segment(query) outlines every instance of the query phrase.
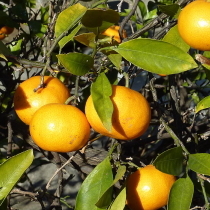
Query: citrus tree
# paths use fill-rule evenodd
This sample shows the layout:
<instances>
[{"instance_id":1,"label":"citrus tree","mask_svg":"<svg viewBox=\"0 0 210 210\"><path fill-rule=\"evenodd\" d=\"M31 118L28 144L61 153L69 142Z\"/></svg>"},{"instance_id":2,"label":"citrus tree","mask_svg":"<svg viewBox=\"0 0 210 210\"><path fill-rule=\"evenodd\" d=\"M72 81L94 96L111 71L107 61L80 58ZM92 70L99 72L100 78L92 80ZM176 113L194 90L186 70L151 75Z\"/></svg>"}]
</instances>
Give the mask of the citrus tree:
<instances>
[{"instance_id":1,"label":"citrus tree","mask_svg":"<svg viewBox=\"0 0 210 210\"><path fill-rule=\"evenodd\" d=\"M76 1L72 0L56 1L10 0L12 1L0 1L0 57L1 61L0 98L0 208L5 209L30 209L121 210L150 210L163 209L174 210L209 209L210 190L209 179L210 174L209 113L210 101L209 97L210 61L210 25L209 21L210 3L204 0L192 2L180 0L176 1L171 0L145 1L136 0L114 1L105 0L97 1ZM39 172L37 184L33 183L32 177ZM48 177L47 183L43 182L43 177ZM73 181L76 173L79 179Z\"/></svg>"}]
</instances>

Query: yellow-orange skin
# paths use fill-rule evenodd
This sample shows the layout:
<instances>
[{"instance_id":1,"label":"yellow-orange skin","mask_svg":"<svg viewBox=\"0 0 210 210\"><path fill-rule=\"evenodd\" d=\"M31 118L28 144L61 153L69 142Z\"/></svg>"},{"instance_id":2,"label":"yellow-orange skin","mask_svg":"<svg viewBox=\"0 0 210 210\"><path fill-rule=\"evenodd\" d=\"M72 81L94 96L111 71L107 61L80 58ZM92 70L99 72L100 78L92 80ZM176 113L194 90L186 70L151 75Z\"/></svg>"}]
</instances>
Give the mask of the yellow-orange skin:
<instances>
[{"instance_id":1,"label":"yellow-orange skin","mask_svg":"<svg viewBox=\"0 0 210 210\"><path fill-rule=\"evenodd\" d=\"M168 76L165 74L157 74L163 77Z\"/></svg>"},{"instance_id":2,"label":"yellow-orange skin","mask_svg":"<svg viewBox=\"0 0 210 210\"><path fill-rule=\"evenodd\" d=\"M4 27L0 28L0 33L7 34L11 34L14 30L14 28L6 26L2 26Z\"/></svg>"},{"instance_id":3,"label":"yellow-orange skin","mask_svg":"<svg viewBox=\"0 0 210 210\"><path fill-rule=\"evenodd\" d=\"M89 138L90 132L90 126L83 112L74 106L62 104L48 104L43 106L34 114L29 127L31 136L35 143L41 148L48 151L59 152L68 152L75 151L80 149L87 144Z\"/></svg>"},{"instance_id":4,"label":"yellow-orange skin","mask_svg":"<svg viewBox=\"0 0 210 210\"><path fill-rule=\"evenodd\" d=\"M34 89L38 87L40 85L41 77L39 76L34 76L21 83L16 90L14 96L14 108L16 112L19 117L24 123L29 125L30 122L33 115L38 109L44 105L51 103L65 103L65 102L70 96L70 94L68 88L58 79L53 77L47 76L44 77L44 88L39 88L35 93Z\"/></svg>"},{"instance_id":5,"label":"yellow-orange skin","mask_svg":"<svg viewBox=\"0 0 210 210\"><path fill-rule=\"evenodd\" d=\"M210 15L209 17L210 11L210 2L208 2L204 0L198 0L190 3L180 12L178 19L178 30L180 35L185 42L193 48L196 49L204 51L209 51L210 49Z\"/></svg>"},{"instance_id":6,"label":"yellow-orange skin","mask_svg":"<svg viewBox=\"0 0 210 210\"><path fill-rule=\"evenodd\" d=\"M114 109L112 117L112 127L110 132L105 128L100 119L96 111L93 103L92 96L89 97L86 103L85 110L86 116L90 124L95 131L102 134L116 139L125 140L130 140L138 137L142 135L147 129L149 125L151 117L151 110L149 105L146 99L138 92L134 90L130 89L126 87L113 85L112 88L112 96L110 97L113 103Z\"/></svg>"},{"instance_id":7,"label":"yellow-orange skin","mask_svg":"<svg viewBox=\"0 0 210 210\"><path fill-rule=\"evenodd\" d=\"M6 35L0 32L0 40L4 40L2 39L6 38Z\"/></svg>"},{"instance_id":8,"label":"yellow-orange skin","mask_svg":"<svg viewBox=\"0 0 210 210\"><path fill-rule=\"evenodd\" d=\"M108 36L113 37L113 39L119 43L123 42L122 41L119 34L120 27L118 26L112 26L110 27L100 34ZM123 38L126 38L127 36L126 32L127 31L123 30Z\"/></svg>"},{"instance_id":9,"label":"yellow-orange skin","mask_svg":"<svg viewBox=\"0 0 210 210\"><path fill-rule=\"evenodd\" d=\"M133 210L156 210L166 205L167 204L170 191L173 184L176 180L175 176L164 173L158 170L152 165L148 165L143 168L139 169L128 177L126 185L127 197L127 203L130 209Z\"/></svg>"}]
</instances>

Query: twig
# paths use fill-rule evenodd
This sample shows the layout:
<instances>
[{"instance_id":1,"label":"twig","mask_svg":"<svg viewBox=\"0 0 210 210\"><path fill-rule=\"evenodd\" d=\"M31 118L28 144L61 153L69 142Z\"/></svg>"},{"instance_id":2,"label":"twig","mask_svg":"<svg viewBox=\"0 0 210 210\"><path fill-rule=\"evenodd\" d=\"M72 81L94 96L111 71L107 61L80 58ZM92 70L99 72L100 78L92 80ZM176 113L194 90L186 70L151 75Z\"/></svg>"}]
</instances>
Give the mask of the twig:
<instances>
[{"instance_id":1,"label":"twig","mask_svg":"<svg viewBox=\"0 0 210 210\"><path fill-rule=\"evenodd\" d=\"M168 17L166 14L163 13L158 16L152 21L146 24L144 27L137 31L133 34L127 38L129 40L134 39L140 36L146 32L150 29L157 25L161 22Z\"/></svg>"},{"instance_id":2,"label":"twig","mask_svg":"<svg viewBox=\"0 0 210 210\"><path fill-rule=\"evenodd\" d=\"M119 36L120 34L121 40L123 36L123 29L125 25L130 19L135 12L139 2L139 0L135 0L135 1L132 8L130 12L122 21L120 25Z\"/></svg>"},{"instance_id":3,"label":"twig","mask_svg":"<svg viewBox=\"0 0 210 210\"><path fill-rule=\"evenodd\" d=\"M53 175L48 182L46 186L46 190L47 189L49 188L52 181L59 171L61 171L66 165L70 163L75 156L79 151L76 151L65 163L65 164L61 166L61 167L57 169L55 173Z\"/></svg>"},{"instance_id":4,"label":"twig","mask_svg":"<svg viewBox=\"0 0 210 210\"><path fill-rule=\"evenodd\" d=\"M12 132L12 127L10 119L8 119L7 127L8 129L8 139L7 154L7 158L11 157L12 153L12 134L13 130Z\"/></svg>"},{"instance_id":5,"label":"twig","mask_svg":"<svg viewBox=\"0 0 210 210\"><path fill-rule=\"evenodd\" d=\"M62 184L63 178L63 174L61 170L60 169L57 173L58 177L57 188L54 194L55 198L54 198L52 203L50 207L50 209L54 209L52 208L55 207L58 209L61 209L60 202L60 198L63 188ZM58 168L58 170L61 166L61 160L59 154L56 152L52 152L52 154L54 157L56 164L56 165Z\"/></svg>"},{"instance_id":6,"label":"twig","mask_svg":"<svg viewBox=\"0 0 210 210\"><path fill-rule=\"evenodd\" d=\"M197 176L206 181L210 183L210 178L203 176L205 175L199 174L197 172Z\"/></svg>"},{"instance_id":7,"label":"twig","mask_svg":"<svg viewBox=\"0 0 210 210\"><path fill-rule=\"evenodd\" d=\"M197 176L199 181L200 181L201 186L204 198L205 202L205 206L203 206L207 209L209 209L209 204L208 199L204 185L204 180L199 177L201 176Z\"/></svg>"},{"instance_id":8,"label":"twig","mask_svg":"<svg viewBox=\"0 0 210 210\"><path fill-rule=\"evenodd\" d=\"M167 124L163 118L161 116L160 118L160 122L162 123L166 130L170 135L173 139L175 143L177 146L181 146L183 150L186 154L190 154L181 141L173 131ZM157 104L158 100L156 90L154 87L154 82L155 78L152 78L150 81L150 86L153 98L153 99Z\"/></svg>"},{"instance_id":9,"label":"twig","mask_svg":"<svg viewBox=\"0 0 210 210\"><path fill-rule=\"evenodd\" d=\"M11 193L13 194L17 193L15 194L20 194L25 196L26 195L27 195L34 199L35 200L37 200L38 193L37 192L35 193L30 192L26 191L23 191L19 189L16 188L12 190Z\"/></svg>"},{"instance_id":10,"label":"twig","mask_svg":"<svg viewBox=\"0 0 210 210\"><path fill-rule=\"evenodd\" d=\"M76 76L75 86L74 99L73 105L77 105L77 101L79 98L79 81L80 77L78 76Z\"/></svg>"}]
</instances>

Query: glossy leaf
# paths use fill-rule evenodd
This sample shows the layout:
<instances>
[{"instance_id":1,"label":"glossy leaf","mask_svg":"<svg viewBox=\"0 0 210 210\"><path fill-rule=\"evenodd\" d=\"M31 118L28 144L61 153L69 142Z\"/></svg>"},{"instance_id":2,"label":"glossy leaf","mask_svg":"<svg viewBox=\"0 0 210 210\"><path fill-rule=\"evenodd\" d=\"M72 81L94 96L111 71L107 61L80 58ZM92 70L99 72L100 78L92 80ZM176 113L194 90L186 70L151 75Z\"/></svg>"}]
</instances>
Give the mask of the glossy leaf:
<instances>
[{"instance_id":1,"label":"glossy leaf","mask_svg":"<svg viewBox=\"0 0 210 210\"><path fill-rule=\"evenodd\" d=\"M110 97L112 94L112 87L110 83L105 74L106 73L100 73L95 82L92 84L91 89L91 93L95 109L96 109L97 113L103 124L108 131L111 131L112 123L113 105L111 100Z\"/></svg>"},{"instance_id":2,"label":"glossy leaf","mask_svg":"<svg viewBox=\"0 0 210 210\"><path fill-rule=\"evenodd\" d=\"M9 45L10 49L13 54L19 55L20 50L21 50L23 39L20 39L18 40L11 43L13 44Z\"/></svg>"},{"instance_id":3,"label":"glossy leaf","mask_svg":"<svg viewBox=\"0 0 210 210\"><path fill-rule=\"evenodd\" d=\"M105 22L114 23L112 24L118 23L118 22L120 18L119 13L111 9L104 10L100 9L91 9L87 10L84 16L83 16L81 21L84 26L90 28L99 27Z\"/></svg>"},{"instance_id":4,"label":"glossy leaf","mask_svg":"<svg viewBox=\"0 0 210 210\"><path fill-rule=\"evenodd\" d=\"M57 57L60 62L65 68L67 70L71 73L75 75L81 76L87 73L93 67L94 61L92 57L88 55L80 53L70 53L66 54L61 54L57 55Z\"/></svg>"},{"instance_id":5,"label":"glossy leaf","mask_svg":"<svg viewBox=\"0 0 210 210\"><path fill-rule=\"evenodd\" d=\"M31 164L33 160L33 150L28 150L26 151L21 153L17 155L10 158L4 162L0 165L0 205L1 205L9 193L21 177L25 171Z\"/></svg>"},{"instance_id":6,"label":"glossy leaf","mask_svg":"<svg viewBox=\"0 0 210 210\"><path fill-rule=\"evenodd\" d=\"M142 18L143 17L144 18L148 12L147 8L145 4L145 2L141 1L139 1L138 6L140 10Z\"/></svg>"},{"instance_id":7,"label":"glossy leaf","mask_svg":"<svg viewBox=\"0 0 210 210\"><path fill-rule=\"evenodd\" d=\"M190 48L190 46L185 42L183 40L179 34L177 25L175 25L175 26L171 28L165 36L164 35L163 41L170 43L183 50L184 52L188 52Z\"/></svg>"},{"instance_id":8,"label":"glossy leaf","mask_svg":"<svg viewBox=\"0 0 210 210\"><path fill-rule=\"evenodd\" d=\"M206 96L208 97L203 98L197 105L195 109L196 114L197 113L202 110L205 109L210 108L210 96Z\"/></svg>"},{"instance_id":9,"label":"glossy leaf","mask_svg":"<svg viewBox=\"0 0 210 210\"><path fill-rule=\"evenodd\" d=\"M56 37L58 37L63 34L66 33L78 23L87 10L87 8L78 3L74 5L69 7L61 12L58 16L55 26L55 33Z\"/></svg>"},{"instance_id":10,"label":"glossy leaf","mask_svg":"<svg viewBox=\"0 0 210 210\"><path fill-rule=\"evenodd\" d=\"M76 200L75 210L101 210L95 204L101 196L107 189L111 185L113 181L112 168L108 157L101 162L101 163L97 165L94 169L86 178L82 184L78 193ZM112 194L110 193L108 198L107 198L111 204L111 198Z\"/></svg>"},{"instance_id":11,"label":"glossy leaf","mask_svg":"<svg viewBox=\"0 0 210 210\"><path fill-rule=\"evenodd\" d=\"M169 5L159 5L158 7L160 10L161 11L166 14L170 16L171 17L173 17L177 12L179 8L179 5L177 4L171 4Z\"/></svg>"},{"instance_id":12,"label":"glossy leaf","mask_svg":"<svg viewBox=\"0 0 210 210\"><path fill-rule=\"evenodd\" d=\"M79 35L73 38L75 39L75 40L83 44L83 45L87 45L86 46L91 48L95 48L96 44L95 41L96 35L93 33L84 33Z\"/></svg>"},{"instance_id":13,"label":"glossy leaf","mask_svg":"<svg viewBox=\"0 0 210 210\"><path fill-rule=\"evenodd\" d=\"M120 165L117 171L117 173L114 180L113 181L112 185L113 185L123 177L126 171L126 167L124 165Z\"/></svg>"},{"instance_id":14,"label":"glossy leaf","mask_svg":"<svg viewBox=\"0 0 210 210\"><path fill-rule=\"evenodd\" d=\"M197 65L192 57L188 54L183 51L179 48L169 43L161 41L150 39L145 39L135 39L121 44L117 47L111 47L112 50L114 50L123 56L127 60L137 66L151 72L159 74L168 74L166 75L178 73L197 67Z\"/></svg>"},{"instance_id":15,"label":"glossy leaf","mask_svg":"<svg viewBox=\"0 0 210 210\"><path fill-rule=\"evenodd\" d=\"M120 54L116 54L112 53L108 55L108 57L110 60L115 66L119 71L121 64L122 60L122 56Z\"/></svg>"},{"instance_id":16,"label":"glossy leaf","mask_svg":"<svg viewBox=\"0 0 210 210\"><path fill-rule=\"evenodd\" d=\"M126 171L126 167L124 165L120 165L117 171L117 173L115 177L115 178L112 183L102 196L101 196L99 200L96 204L99 208L105 207L109 206L107 205L111 203L107 203L106 199L108 195L109 198L110 190L112 190L112 186L123 177Z\"/></svg>"},{"instance_id":17,"label":"glossy leaf","mask_svg":"<svg viewBox=\"0 0 210 210\"><path fill-rule=\"evenodd\" d=\"M196 172L201 174L210 175L210 154L204 153L199 153L195 154L191 154L189 155L188 166L190 169Z\"/></svg>"},{"instance_id":18,"label":"glossy leaf","mask_svg":"<svg viewBox=\"0 0 210 210\"><path fill-rule=\"evenodd\" d=\"M156 168L161 171L165 173L171 174L177 176L181 174L183 170L183 163L184 157L182 153L182 149L181 147L177 147L168 150L160 154L153 163Z\"/></svg>"},{"instance_id":19,"label":"glossy leaf","mask_svg":"<svg viewBox=\"0 0 210 210\"><path fill-rule=\"evenodd\" d=\"M71 31L69 35L63 37L58 43L60 47L60 51L69 41L73 40L74 36L77 34L80 29L81 29L82 25L79 25Z\"/></svg>"},{"instance_id":20,"label":"glossy leaf","mask_svg":"<svg viewBox=\"0 0 210 210\"><path fill-rule=\"evenodd\" d=\"M6 60L8 59L4 56L11 55L11 52L10 51L2 41L0 41L0 57L4 59L5 60Z\"/></svg>"},{"instance_id":21,"label":"glossy leaf","mask_svg":"<svg viewBox=\"0 0 210 210\"><path fill-rule=\"evenodd\" d=\"M188 177L186 178L181 178L179 179L173 184L169 197L168 207L167 210L189 210L192 200L194 190L194 186L190 178Z\"/></svg>"},{"instance_id":22,"label":"glossy leaf","mask_svg":"<svg viewBox=\"0 0 210 210\"><path fill-rule=\"evenodd\" d=\"M124 187L120 192L114 201L109 209L110 210L123 210L125 206L126 198L126 188Z\"/></svg>"}]
</instances>

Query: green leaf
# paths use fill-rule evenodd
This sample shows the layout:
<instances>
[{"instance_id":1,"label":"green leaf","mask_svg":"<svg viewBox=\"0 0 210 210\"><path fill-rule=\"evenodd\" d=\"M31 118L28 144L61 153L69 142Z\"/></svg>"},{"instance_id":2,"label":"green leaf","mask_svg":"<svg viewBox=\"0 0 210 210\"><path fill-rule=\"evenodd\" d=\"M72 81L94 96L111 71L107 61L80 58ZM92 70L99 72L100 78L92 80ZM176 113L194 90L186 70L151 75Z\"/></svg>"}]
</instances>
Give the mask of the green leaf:
<instances>
[{"instance_id":1,"label":"green leaf","mask_svg":"<svg viewBox=\"0 0 210 210\"><path fill-rule=\"evenodd\" d=\"M0 57L4 59L4 60L8 60L7 59L5 56L13 54L10 52L10 51L2 41L0 41Z\"/></svg>"},{"instance_id":2,"label":"green leaf","mask_svg":"<svg viewBox=\"0 0 210 210\"><path fill-rule=\"evenodd\" d=\"M126 198L126 188L124 187L120 192L114 201L109 209L110 210L123 210L125 206Z\"/></svg>"},{"instance_id":3,"label":"green leaf","mask_svg":"<svg viewBox=\"0 0 210 210\"><path fill-rule=\"evenodd\" d=\"M20 40L14 41L12 42L10 46L9 44L10 49L12 53L17 55L18 53L18 56L21 49L23 39L18 39Z\"/></svg>"},{"instance_id":4,"label":"green leaf","mask_svg":"<svg viewBox=\"0 0 210 210\"><path fill-rule=\"evenodd\" d=\"M199 153L195 154L191 154L189 155L188 166L190 169L196 172L201 174L210 175L210 154L204 153Z\"/></svg>"},{"instance_id":5,"label":"green leaf","mask_svg":"<svg viewBox=\"0 0 210 210\"><path fill-rule=\"evenodd\" d=\"M120 17L119 13L111 9L104 10L98 9L90 9L88 10L87 10L84 16L83 16L81 21L84 26L87 27L92 28L96 27L100 27L103 23L104 21L107 22L112 23L114 24L119 22Z\"/></svg>"},{"instance_id":6,"label":"green leaf","mask_svg":"<svg viewBox=\"0 0 210 210\"><path fill-rule=\"evenodd\" d=\"M93 33L83 33L85 34L81 34L73 38L75 39L75 40L83 44L84 45L85 45L91 48L95 48L96 44L95 41L96 35Z\"/></svg>"},{"instance_id":7,"label":"green leaf","mask_svg":"<svg viewBox=\"0 0 210 210\"><path fill-rule=\"evenodd\" d=\"M160 154L153 163L156 168L161 171L165 173L171 174L177 176L181 174L183 170L183 163L184 157L182 153L182 149L181 147L177 147L168 150Z\"/></svg>"},{"instance_id":8,"label":"green leaf","mask_svg":"<svg viewBox=\"0 0 210 210\"><path fill-rule=\"evenodd\" d=\"M170 16L170 17L174 17L174 16L177 12L178 11L180 6L177 4L173 4L169 5L160 5L158 6L160 10L161 11L166 14Z\"/></svg>"},{"instance_id":9,"label":"green leaf","mask_svg":"<svg viewBox=\"0 0 210 210\"><path fill-rule=\"evenodd\" d=\"M174 27L172 27L164 37L162 41L170 43L178 47L184 51L184 52L188 52L190 48L190 46L184 42L180 35L178 31L178 28L176 24Z\"/></svg>"},{"instance_id":10,"label":"green leaf","mask_svg":"<svg viewBox=\"0 0 210 210\"><path fill-rule=\"evenodd\" d=\"M101 196L113 182L112 168L108 157L101 162L101 163L97 165L94 169L86 178L82 184L78 193L76 200L75 210L101 210L95 204ZM110 193L108 198L105 199L107 199L111 202L112 193Z\"/></svg>"},{"instance_id":11,"label":"green leaf","mask_svg":"<svg viewBox=\"0 0 210 210\"><path fill-rule=\"evenodd\" d=\"M78 3L74 5L69 7L61 12L58 16L55 26L55 36L58 37L64 33L66 33L78 23L87 10L87 8Z\"/></svg>"},{"instance_id":12,"label":"green leaf","mask_svg":"<svg viewBox=\"0 0 210 210\"><path fill-rule=\"evenodd\" d=\"M122 60L122 56L120 54L116 54L112 53L108 55L108 57L110 60L115 66L118 70L120 69Z\"/></svg>"},{"instance_id":13,"label":"green leaf","mask_svg":"<svg viewBox=\"0 0 210 210\"><path fill-rule=\"evenodd\" d=\"M111 48L123 56L127 60L137 66L151 72L159 74L174 74L189 70L193 68L197 67L197 65L192 57L188 54L183 51L179 48L169 43L161 41L150 39L146 39L140 38L142 39L136 39L120 44L118 48L112 47Z\"/></svg>"},{"instance_id":14,"label":"green leaf","mask_svg":"<svg viewBox=\"0 0 210 210\"><path fill-rule=\"evenodd\" d=\"M123 177L126 171L126 167L124 165L120 165L117 171L117 173L114 180L113 181L112 185L113 185Z\"/></svg>"},{"instance_id":15,"label":"green leaf","mask_svg":"<svg viewBox=\"0 0 210 210\"><path fill-rule=\"evenodd\" d=\"M17 155L10 158L4 162L0 165L0 205L1 205L9 193L18 181L27 168L30 166L33 160L33 150L28 150L26 151L21 153Z\"/></svg>"},{"instance_id":16,"label":"green leaf","mask_svg":"<svg viewBox=\"0 0 210 210\"><path fill-rule=\"evenodd\" d=\"M112 87L110 83L105 74L106 73L100 73L95 82L92 84L91 89L91 93L93 101L94 106L98 115L106 129L109 131L111 131L112 126L112 122L113 106L110 96L112 95Z\"/></svg>"},{"instance_id":17,"label":"green leaf","mask_svg":"<svg viewBox=\"0 0 210 210\"><path fill-rule=\"evenodd\" d=\"M140 10L142 18L143 17L144 18L148 12L147 8L144 2L143 1L139 1L138 6Z\"/></svg>"},{"instance_id":18,"label":"green leaf","mask_svg":"<svg viewBox=\"0 0 210 210\"><path fill-rule=\"evenodd\" d=\"M208 97L203 98L197 105L195 109L196 114L197 113L202 110L205 109L209 108L210 106L210 96L206 96Z\"/></svg>"},{"instance_id":19,"label":"green leaf","mask_svg":"<svg viewBox=\"0 0 210 210\"><path fill-rule=\"evenodd\" d=\"M189 177L185 178L180 178L174 183L170 192L168 206L167 210L189 210L190 208L191 203L193 195L194 189L193 183Z\"/></svg>"},{"instance_id":20,"label":"green leaf","mask_svg":"<svg viewBox=\"0 0 210 210\"><path fill-rule=\"evenodd\" d=\"M69 41L73 40L74 35L75 36L82 26L83 25L78 25L77 27L72 30L68 36L64 36L58 43L60 47L60 51Z\"/></svg>"},{"instance_id":21,"label":"green leaf","mask_svg":"<svg viewBox=\"0 0 210 210\"><path fill-rule=\"evenodd\" d=\"M69 53L67 54L61 54L57 55L57 57L58 59L65 68L67 70L71 73L75 75L77 75L81 76L87 73L93 67L94 61L92 57L88 55L80 53Z\"/></svg>"},{"instance_id":22,"label":"green leaf","mask_svg":"<svg viewBox=\"0 0 210 210\"><path fill-rule=\"evenodd\" d=\"M112 190L112 186L123 177L126 171L126 167L124 165L120 165L117 171L117 173L115 177L115 178L112 183L109 187L100 198L96 204L96 206L100 207L98 208L107 207L110 203L107 202L106 199L110 193L110 190Z\"/></svg>"}]
</instances>

